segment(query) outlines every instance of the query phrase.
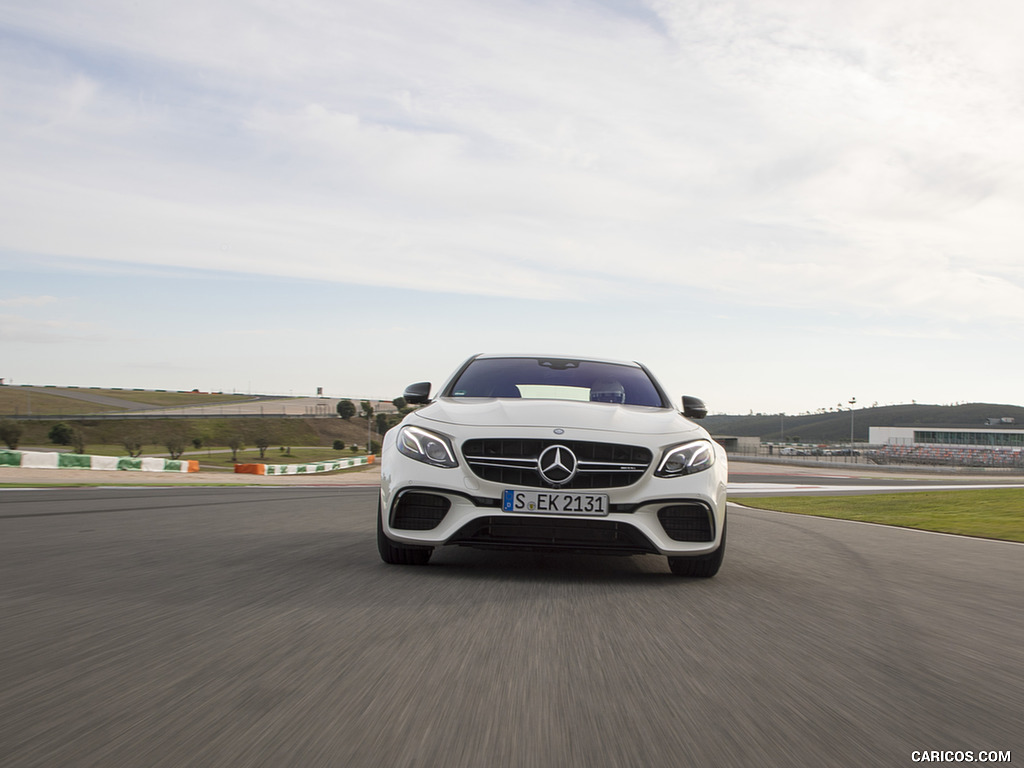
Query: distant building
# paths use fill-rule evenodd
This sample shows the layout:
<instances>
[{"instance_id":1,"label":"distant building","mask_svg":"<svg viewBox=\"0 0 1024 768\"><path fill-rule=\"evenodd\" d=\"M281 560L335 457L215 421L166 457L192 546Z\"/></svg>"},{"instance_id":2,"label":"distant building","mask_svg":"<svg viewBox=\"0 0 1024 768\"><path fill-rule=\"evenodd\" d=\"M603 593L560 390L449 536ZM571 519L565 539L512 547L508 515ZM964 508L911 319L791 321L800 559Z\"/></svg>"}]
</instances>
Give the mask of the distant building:
<instances>
[{"instance_id":1,"label":"distant building","mask_svg":"<svg viewBox=\"0 0 1024 768\"><path fill-rule=\"evenodd\" d=\"M988 422L985 427L916 426L912 427L869 427L869 444L880 447L871 455L879 463L896 463L901 462L939 465L1020 468L1024 465L1024 429L1008 427L994 428Z\"/></svg>"},{"instance_id":2,"label":"distant building","mask_svg":"<svg viewBox=\"0 0 1024 768\"><path fill-rule=\"evenodd\" d=\"M915 427L869 427L869 444L874 445L900 445L904 446L925 445L946 445L955 446L1024 448L1024 429L1010 428L940 427L913 426Z\"/></svg>"},{"instance_id":3,"label":"distant building","mask_svg":"<svg viewBox=\"0 0 1024 768\"><path fill-rule=\"evenodd\" d=\"M713 435L713 439L725 448L728 454L757 455L760 449L761 441L759 437L725 436Z\"/></svg>"}]
</instances>

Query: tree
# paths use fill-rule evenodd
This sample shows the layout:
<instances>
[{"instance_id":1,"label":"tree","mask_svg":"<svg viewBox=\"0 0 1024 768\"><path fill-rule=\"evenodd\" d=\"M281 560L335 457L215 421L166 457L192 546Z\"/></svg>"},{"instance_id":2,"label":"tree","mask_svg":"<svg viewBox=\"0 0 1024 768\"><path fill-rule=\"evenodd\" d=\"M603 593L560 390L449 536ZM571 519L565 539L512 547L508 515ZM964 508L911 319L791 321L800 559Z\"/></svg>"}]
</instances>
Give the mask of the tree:
<instances>
[{"instance_id":1,"label":"tree","mask_svg":"<svg viewBox=\"0 0 1024 768\"><path fill-rule=\"evenodd\" d=\"M397 415L384 413L377 413L375 420L378 434L383 435L400 421L400 419Z\"/></svg>"},{"instance_id":2,"label":"tree","mask_svg":"<svg viewBox=\"0 0 1024 768\"><path fill-rule=\"evenodd\" d=\"M400 413L408 405L406 400L403 396L399 396L392 400L392 403Z\"/></svg>"},{"instance_id":3,"label":"tree","mask_svg":"<svg viewBox=\"0 0 1024 768\"><path fill-rule=\"evenodd\" d=\"M354 404L351 400L340 400L337 405L336 409L340 417L344 420L348 420L356 414L357 410Z\"/></svg>"},{"instance_id":4,"label":"tree","mask_svg":"<svg viewBox=\"0 0 1024 768\"><path fill-rule=\"evenodd\" d=\"M59 422L49 429L48 436L49 440L54 444L59 445L70 445L72 441L73 431L69 425L63 422Z\"/></svg>"},{"instance_id":5,"label":"tree","mask_svg":"<svg viewBox=\"0 0 1024 768\"><path fill-rule=\"evenodd\" d=\"M142 439L138 436L133 434L131 435L122 436L122 444L129 456L133 458L141 455L143 447Z\"/></svg>"},{"instance_id":6,"label":"tree","mask_svg":"<svg viewBox=\"0 0 1024 768\"><path fill-rule=\"evenodd\" d=\"M176 434L172 434L167 437L165 444L172 460L176 460L181 456L185 449L186 445L186 441L184 437Z\"/></svg>"},{"instance_id":7,"label":"tree","mask_svg":"<svg viewBox=\"0 0 1024 768\"><path fill-rule=\"evenodd\" d=\"M71 445L74 452L78 454L85 454L85 437L82 430L77 428L72 430Z\"/></svg>"},{"instance_id":8,"label":"tree","mask_svg":"<svg viewBox=\"0 0 1024 768\"><path fill-rule=\"evenodd\" d=\"M13 450L17 449L23 432L21 425L11 420L3 419L0 422L0 439L9 449Z\"/></svg>"},{"instance_id":9,"label":"tree","mask_svg":"<svg viewBox=\"0 0 1024 768\"><path fill-rule=\"evenodd\" d=\"M364 418L368 419L372 417L374 412L374 409L371 404L368 400L361 401L361 406L362 414Z\"/></svg>"},{"instance_id":10,"label":"tree","mask_svg":"<svg viewBox=\"0 0 1024 768\"><path fill-rule=\"evenodd\" d=\"M227 438L226 445L232 450L232 461L237 462L237 452L245 447L242 436L238 433L234 433Z\"/></svg>"},{"instance_id":11,"label":"tree","mask_svg":"<svg viewBox=\"0 0 1024 768\"><path fill-rule=\"evenodd\" d=\"M254 442L259 451L260 459L264 458L265 453L271 442L269 434L265 430L260 430L255 437Z\"/></svg>"}]
</instances>

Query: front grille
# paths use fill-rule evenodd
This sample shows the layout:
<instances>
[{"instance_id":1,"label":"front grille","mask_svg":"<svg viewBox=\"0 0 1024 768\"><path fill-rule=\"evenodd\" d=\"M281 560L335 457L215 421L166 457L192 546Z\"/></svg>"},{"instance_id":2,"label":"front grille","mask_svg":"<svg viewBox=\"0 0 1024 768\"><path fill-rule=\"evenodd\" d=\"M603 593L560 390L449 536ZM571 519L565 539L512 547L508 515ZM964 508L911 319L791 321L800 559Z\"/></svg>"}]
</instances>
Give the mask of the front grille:
<instances>
[{"instance_id":1,"label":"front grille","mask_svg":"<svg viewBox=\"0 0 1024 768\"><path fill-rule=\"evenodd\" d=\"M668 536L675 541L702 542L714 541L714 534L710 510L702 504L694 502L683 504L678 504L661 508L657 514L659 520Z\"/></svg>"},{"instance_id":2,"label":"front grille","mask_svg":"<svg viewBox=\"0 0 1024 768\"><path fill-rule=\"evenodd\" d=\"M433 494L414 492L407 492L400 497L393 511L391 526L396 529L413 530L430 530L436 528L446 515L451 505L450 501L445 497Z\"/></svg>"},{"instance_id":3,"label":"front grille","mask_svg":"<svg viewBox=\"0 0 1024 768\"><path fill-rule=\"evenodd\" d=\"M463 456L474 474L485 480L505 485L532 487L555 487L544 481L538 470L538 458L544 449L553 445L561 445L571 450L576 457L578 464L577 473L569 482L556 487L567 489L591 489L625 487L638 481L651 463L652 453L647 448L620 444L579 441L558 441L554 440L485 438L466 441L462 448Z\"/></svg>"},{"instance_id":4,"label":"front grille","mask_svg":"<svg viewBox=\"0 0 1024 768\"><path fill-rule=\"evenodd\" d=\"M459 530L447 543L486 549L534 550L539 551L566 551L626 555L656 553L656 549L644 535L630 525L613 521L537 517L491 516L474 520Z\"/></svg>"}]
</instances>

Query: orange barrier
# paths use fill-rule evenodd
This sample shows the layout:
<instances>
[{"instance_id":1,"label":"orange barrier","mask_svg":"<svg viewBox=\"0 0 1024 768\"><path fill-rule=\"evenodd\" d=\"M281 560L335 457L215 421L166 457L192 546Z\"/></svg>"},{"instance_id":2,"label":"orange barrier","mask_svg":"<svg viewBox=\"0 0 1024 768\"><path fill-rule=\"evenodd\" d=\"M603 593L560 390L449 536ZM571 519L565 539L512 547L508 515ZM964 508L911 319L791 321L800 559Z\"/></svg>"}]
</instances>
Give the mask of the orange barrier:
<instances>
[{"instance_id":1,"label":"orange barrier","mask_svg":"<svg viewBox=\"0 0 1024 768\"><path fill-rule=\"evenodd\" d=\"M199 472L199 462L196 460L189 460L185 463L187 463L187 472L191 473L192 472Z\"/></svg>"},{"instance_id":2,"label":"orange barrier","mask_svg":"<svg viewBox=\"0 0 1024 768\"><path fill-rule=\"evenodd\" d=\"M245 473L263 475L266 473L266 464L236 464L234 469L235 473Z\"/></svg>"}]
</instances>

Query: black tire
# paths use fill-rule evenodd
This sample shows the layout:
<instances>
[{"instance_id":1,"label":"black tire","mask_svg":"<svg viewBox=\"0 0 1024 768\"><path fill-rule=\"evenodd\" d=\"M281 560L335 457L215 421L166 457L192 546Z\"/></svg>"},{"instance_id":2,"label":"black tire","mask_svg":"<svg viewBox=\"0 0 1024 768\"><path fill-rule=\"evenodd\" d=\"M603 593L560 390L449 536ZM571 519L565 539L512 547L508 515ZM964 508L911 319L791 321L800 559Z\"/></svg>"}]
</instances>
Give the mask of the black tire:
<instances>
[{"instance_id":1,"label":"black tire","mask_svg":"<svg viewBox=\"0 0 1024 768\"><path fill-rule=\"evenodd\" d=\"M378 550L381 558L386 564L409 565L427 565L433 552L433 548L427 547L409 547L395 544L384 534L380 502L378 502L377 521L377 540Z\"/></svg>"},{"instance_id":2,"label":"black tire","mask_svg":"<svg viewBox=\"0 0 1024 768\"><path fill-rule=\"evenodd\" d=\"M710 554L691 557L667 557L668 564L672 573L678 576L702 578L710 578L716 575L720 568L724 558L727 527L723 519L722 535L719 548Z\"/></svg>"}]
</instances>

